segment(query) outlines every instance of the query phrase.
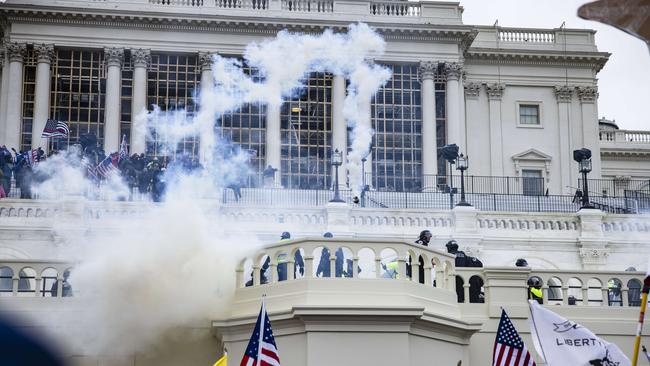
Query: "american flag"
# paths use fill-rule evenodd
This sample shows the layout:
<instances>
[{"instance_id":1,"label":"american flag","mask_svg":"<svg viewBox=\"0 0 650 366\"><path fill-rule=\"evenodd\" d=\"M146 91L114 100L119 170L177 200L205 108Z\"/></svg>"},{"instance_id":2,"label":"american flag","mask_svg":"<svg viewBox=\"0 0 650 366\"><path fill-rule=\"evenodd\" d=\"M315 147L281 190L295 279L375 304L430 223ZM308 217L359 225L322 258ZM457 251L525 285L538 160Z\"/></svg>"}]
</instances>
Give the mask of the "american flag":
<instances>
[{"instance_id":1,"label":"american flag","mask_svg":"<svg viewBox=\"0 0 650 366\"><path fill-rule=\"evenodd\" d=\"M493 354L493 366L536 366L536 365L521 338L515 329L512 323L504 310L502 310L501 318L497 332Z\"/></svg>"},{"instance_id":2,"label":"american flag","mask_svg":"<svg viewBox=\"0 0 650 366\"><path fill-rule=\"evenodd\" d=\"M64 137L68 136L69 132L69 127L65 122L51 119L48 119L42 134L42 138L57 137Z\"/></svg>"},{"instance_id":3,"label":"american flag","mask_svg":"<svg viewBox=\"0 0 650 366\"><path fill-rule=\"evenodd\" d=\"M86 177L91 180L91 181L96 182L98 181L98 177L96 173L96 169L94 165L95 164L92 164L88 158L84 156L81 161L82 168L85 170Z\"/></svg>"},{"instance_id":4,"label":"american flag","mask_svg":"<svg viewBox=\"0 0 650 366\"><path fill-rule=\"evenodd\" d=\"M126 139L126 135L123 135L122 141L120 146L119 155L119 160L121 160L127 157L128 157L128 149Z\"/></svg>"},{"instance_id":5,"label":"american flag","mask_svg":"<svg viewBox=\"0 0 650 366\"><path fill-rule=\"evenodd\" d=\"M117 166L119 156L117 153L113 153L100 162L95 169L98 176L101 176L105 178L109 178L113 174L118 171Z\"/></svg>"},{"instance_id":6,"label":"american flag","mask_svg":"<svg viewBox=\"0 0 650 366\"><path fill-rule=\"evenodd\" d=\"M245 353L239 366L281 366L278 352L268 316L266 311L264 301L261 308L253 333L249 342Z\"/></svg>"}]
</instances>

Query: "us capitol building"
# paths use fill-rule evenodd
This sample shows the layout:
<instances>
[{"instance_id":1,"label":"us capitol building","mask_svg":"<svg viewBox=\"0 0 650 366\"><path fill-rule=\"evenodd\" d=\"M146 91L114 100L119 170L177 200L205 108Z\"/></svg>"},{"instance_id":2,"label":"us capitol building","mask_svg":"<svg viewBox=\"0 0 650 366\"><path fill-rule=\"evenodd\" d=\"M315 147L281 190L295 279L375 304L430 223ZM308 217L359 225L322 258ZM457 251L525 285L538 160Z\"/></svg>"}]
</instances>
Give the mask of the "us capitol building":
<instances>
[{"instance_id":1,"label":"us capitol building","mask_svg":"<svg viewBox=\"0 0 650 366\"><path fill-rule=\"evenodd\" d=\"M2 44L0 98L0 144L22 150L40 147L46 150L63 149L84 134L93 133L107 152L117 151L124 134L131 152L164 159L197 154L201 136L186 139L170 152L155 131L145 135L136 117L143 110L196 112L194 93L211 80L211 54L239 58L249 43L275 36L280 30L318 34L329 28L344 33L350 23L366 22L386 40L386 54L372 61L390 68L392 77L371 102L372 127L375 131L371 152L364 160L364 197L355 204L346 184L345 154L349 144L343 109L347 80L324 72L307 76L305 86L277 110L253 103L219 118L217 132L251 153L253 171L238 201L229 190L206 204L231 234L245 226L268 245L246 258L240 258L230 281L237 284L230 311L203 324L192 324L193 342L170 341L141 357L129 354L95 355L62 346L58 349L73 365L210 365L226 346L235 365L244 351L259 309L259 299L264 294L284 366L355 365L489 365L501 307L507 311L532 352L528 327L527 280L534 276L542 281L545 302L556 312L586 326L630 354L638 316L639 290L650 249L650 132L620 130L614 121L599 119L597 76L610 55L597 49L594 30L509 28L463 24L460 3L443 1L305 0L8 0L0 5ZM0 312L8 316L25 315L24 326L58 334L65 325L55 315L83 310L73 297L53 296L49 289L73 264L57 251L66 239L56 233L62 225L86 233L119 231L108 219L133 217L154 204L146 201L113 202L64 197L58 200L0 199ZM323 247L328 247L333 275L337 247L356 268L371 268L345 277L324 277L316 273ZM443 243L455 238L463 251L482 260L484 268L456 268ZM424 284L415 277L382 278L383 266L394 257L402 274L410 258L424 257L423 265L412 262L413 271L424 271ZM71 126L69 138L39 139L48 117L65 121ZM438 152L446 144L457 144L468 160L464 176ZM574 149L590 148L592 156L586 183L573 156ZM343 152L339 187L334 187L332 156L335 149ZM574 193L586 186L594 208L583 208ZM434 235L428 248L413 244L420 231L427 229ZM288 258L289 280L279 281L277 269L279 257ZM260 270L266 256L271 257L268 283L261 283ZM291 255L299 250L304 259L304 274L299 275ZM269 165L277 170L271 186L264 182L263 172ZM282 231L291 231L293 240L277 242ZM478 282L482 295L479 301L469 295ZM334 188L340 188L341 202L330 203ZM517 258L526 258L530 267L514 267ZM328 231L334 233L334 239L321 238Z\"/></svg>"}]
</instances>

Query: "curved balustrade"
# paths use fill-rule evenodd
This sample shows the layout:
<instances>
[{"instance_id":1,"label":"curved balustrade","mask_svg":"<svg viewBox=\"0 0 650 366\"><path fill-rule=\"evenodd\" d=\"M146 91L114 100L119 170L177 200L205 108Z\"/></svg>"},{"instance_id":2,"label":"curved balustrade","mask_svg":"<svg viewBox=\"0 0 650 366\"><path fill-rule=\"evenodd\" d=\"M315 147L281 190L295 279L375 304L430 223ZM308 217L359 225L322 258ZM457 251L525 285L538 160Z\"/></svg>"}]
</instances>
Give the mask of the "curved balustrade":
<instances>
[{"instance_id":1,"label":"curved balustrade","mask_svg":"<svg viewBox=\"0 0 650 366\"><path fill-rule=\"evenodd\" d=\"M565 216L561 218L556 216L545 217L541 215L531 216L518 215L516 216L485 214L481 213L478 218L478 224L479 228L484 229L522 230L528 231L531 230L570 231L578 230L579 224L577 220L567 220Z\"/></svg>"},{"instance_id":2,"label":"curved balustrade","mask_svg":"<svg viewBox=\"0 0 650 366\"><path fill-rule=\"evenodd\" d=\"M70 270L72 266L69 262L61 261L16 260L6 259L0 259L0 296L18 296L23 297L27 296L36 297L61 297L63 293L62 289L64 272Z\"/></svg>"},{"instance_id":3,"label":"curved balustrade","mask_svg":"<svg viewBox=\"0 0 650 366\"><path fill-rule=\"evenodd\" d=\"M268 246L251 258L245 258L238 264L236 281L238 287L257 286L286 281L315 278L331 278L390 279L419 282L421 277L425 285L453 290L454 257L444 252L402 241L380 240L325 238L305 238L297 240L289 240ZM407 276L407 271L414 275ZM411 266L407 265L410 258Z\"/></svg>"}]
</instances>

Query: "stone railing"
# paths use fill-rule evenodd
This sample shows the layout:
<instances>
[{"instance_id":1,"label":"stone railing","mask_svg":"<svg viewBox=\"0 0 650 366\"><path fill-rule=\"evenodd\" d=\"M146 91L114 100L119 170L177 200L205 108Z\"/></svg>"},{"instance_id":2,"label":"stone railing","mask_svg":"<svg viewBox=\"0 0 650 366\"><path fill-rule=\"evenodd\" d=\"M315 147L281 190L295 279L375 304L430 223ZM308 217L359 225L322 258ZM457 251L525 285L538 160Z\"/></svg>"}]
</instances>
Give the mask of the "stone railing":
<instances>
[{"instance_id":1,"label":"stone railing","mask_svg":"<svg viewBox=\"0 0 650 366\"><path fill-rule=\"evenodd\" d=\"M537 43L555 43L555 32L551 30L537 30L513 29L499 28L498 36L499 42L514 42Z\"/></svg>"},{"instance_id":2,"label":"stone railing","mask_svg":"<svg viewBox=\"0 0 650 366\"><path fill-rule=\"evenodd\" d=\"M326 278L393 279L404 281L418 282L418 276L407 276L407 264L410 258L422 258L423 266L420 270L420 262L413 260L411 266L411 273L419 273L423 271L424 285L433 286L449 290L453 289L453 256L444 252L402 241L375 239L306 238L295 240L288 240L267 246L253 256L242 260L237 269L236 283L238 288L270 285L280 282L303 279ZM328 254L326 259L321 257Z\"/></svg>"},{"instance_id":3,"label":"stone railing","mask_svg":"<svg viewBox=\"0 0 650 366\"><path fill-rule=\"evenodd\" d=\"M371 2L369 7L370 15L377 16L407 17L419 17L421 14L421 6L419 3L407 2L403 2Z\"/></svg>"},{"instance_id":4,"label":"stone railing","mask_svg":"<svg viewBox=\"0 0 650 366\"><path fill-rule=\"evenodd\" d=\"M456 286L463 289L465 303L487 303L500 301L498 292L507 291L500 282L505 276L510 282L508 286L513 287L514 295L510 294L505 298L512 298L518 296L525 301L529 278L537 278L542 286L544 303L554 305L597 306L606 306L631 307L640 305L640 290L645 273L639 272L557 270L538 270L527 268L515 268L487 267L485 268L455 268L455 274L458 278ZM475 290L476 296L470 296Z\"/></svg>"},{"instance_id":5,"label":"stone railing","mask_svg":"<svg viewBox=\"0 0 650 366\"><path fill-rule=\"evenodd\" d=\"M637 144L650 144L650 131L624 130L600 130L599 135L600 141L609 142L615 142Z\"/></svg>"},{"instance_id":6,"label":"stone railing","mask_svg":"<svg viewBox=\"0 0 650 366\"><path fill-rule=\"evenodd\" d=\"M575 231L579 229L580 224L578 220L574 217L561 214L545 213L541 213L533 215L519 215L492 213L481 213L478 218L478 227L482 230L503 230L526 231L542 230L549 231Z\"/></svg>"},{"instance_id":7,"label":"stone railing","mask_svg":"<svg viewBox=\"0 0 650 366\"><path fill-rule=\"evenodd\" d=\"M149 0L149 3L155 5L167 5L171 6L192 7L202 7L204 4L204 0Z\"/></svg>"},{"instance_id":8,"label":"stone railing","mask_svg":"<svg viewBox=\"0 0 650 366\"><path fill-rule=\"evenodd\" d=\"M72 263L61 261L27 260L17 259L0 259L0 296L29 297L61 297L63 293L62 289L64 272L71 269Z\"/></svg>"},{"instance_id":9,"label":"stone railing","mask_svg":"<svg viewBox=\"0 0 650 366\"><path fill-rule=\"evenodd\" d=\"M282 0L281 5L282 10L293 12L307 12L326 13L330 13L334 11L334 2L331 0Z\"/></svg>"}]
</instances>

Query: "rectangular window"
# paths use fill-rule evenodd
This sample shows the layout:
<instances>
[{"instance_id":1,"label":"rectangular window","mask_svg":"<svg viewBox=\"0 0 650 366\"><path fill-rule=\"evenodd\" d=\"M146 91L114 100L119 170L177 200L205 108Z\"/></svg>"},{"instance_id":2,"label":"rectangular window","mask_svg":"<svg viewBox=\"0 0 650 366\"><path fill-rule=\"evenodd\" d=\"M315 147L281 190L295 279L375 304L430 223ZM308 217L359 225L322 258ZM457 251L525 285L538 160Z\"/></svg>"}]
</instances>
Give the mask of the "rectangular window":
<instances>
[{"instance_id":1,"label":"rectangular window","mask_svg":"<svg viewBox=\"0 0 650 366\"><path fill-rule=\"evenodd\" d=\"M522 175L523 195L543 195L543 180L542 171L538 170L522 170Z\"/></svg>"},{"instance_id":2,"label":"rectangular window","mask_svg":"<svg viewBox=\"0 0 650 366\"><path fill-rule=\"evenodd\" d=\"M540 125L540 114L539 105L535 104L519 104L519 123L523 125Z\"/></svg>"}]
</instances>

